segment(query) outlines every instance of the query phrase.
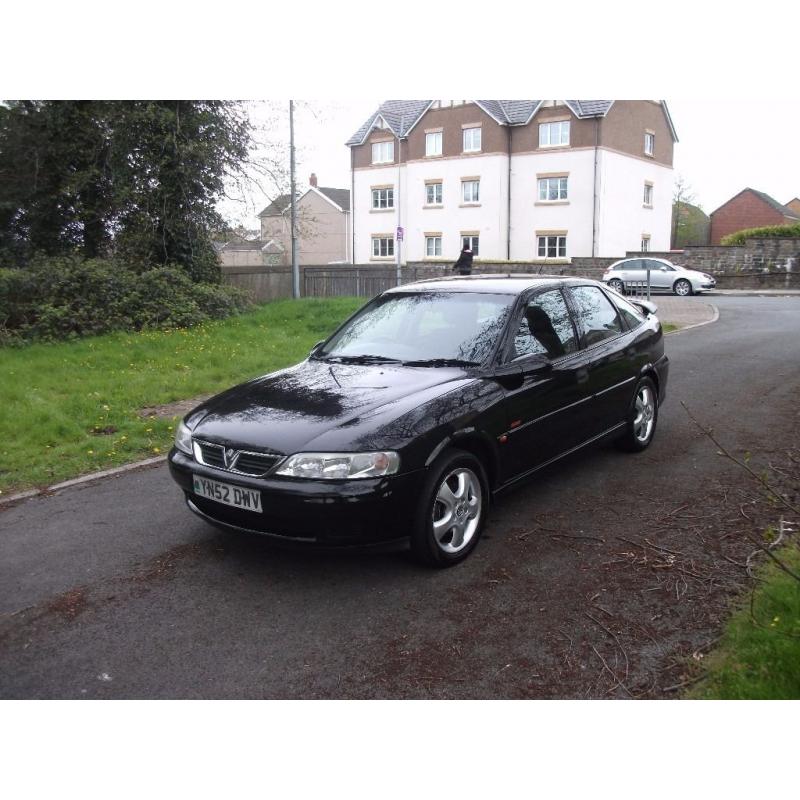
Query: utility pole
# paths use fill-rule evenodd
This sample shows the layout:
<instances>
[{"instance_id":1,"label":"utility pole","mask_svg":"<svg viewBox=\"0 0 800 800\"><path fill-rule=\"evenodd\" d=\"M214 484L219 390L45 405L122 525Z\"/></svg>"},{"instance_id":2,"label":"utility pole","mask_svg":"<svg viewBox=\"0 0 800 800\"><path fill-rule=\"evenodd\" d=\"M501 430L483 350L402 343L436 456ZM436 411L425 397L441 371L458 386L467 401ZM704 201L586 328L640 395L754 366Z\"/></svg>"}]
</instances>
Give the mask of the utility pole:
<instances>
[{"instance_id":1,"label":"utility pole","mask_svg":"<svg viewBox=\"0 0 800 800\"><path fill-rule=\"evenodd\" d=\"M293 100L289 100L289 107L290 139L290 181L291 203L291 241L292 263L293 289L293 298L297 300L300 296L300 280L298 256L297 241L296 218L296 178L294 132L294 105Z\"/></svg>"}]
</instances>

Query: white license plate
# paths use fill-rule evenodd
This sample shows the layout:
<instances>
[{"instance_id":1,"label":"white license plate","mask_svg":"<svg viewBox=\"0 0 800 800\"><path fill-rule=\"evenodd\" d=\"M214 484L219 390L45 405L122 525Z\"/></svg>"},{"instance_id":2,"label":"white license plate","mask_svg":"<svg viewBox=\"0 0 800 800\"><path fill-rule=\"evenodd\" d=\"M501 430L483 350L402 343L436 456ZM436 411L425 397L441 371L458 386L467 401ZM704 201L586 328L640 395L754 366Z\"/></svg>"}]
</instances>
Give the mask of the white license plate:
<instances>
[{"instance_id":1,"label":"white license plate","mask_svg":"<svg viewBox=\"0 0 800 800\"><path fill-rule=\"evenodd\" d=\"M208 479L197 475L193 475L193 482L194 492L199 495L223 504L246 510L262 513L260 492Z\"/></svg>"}]
</instances>

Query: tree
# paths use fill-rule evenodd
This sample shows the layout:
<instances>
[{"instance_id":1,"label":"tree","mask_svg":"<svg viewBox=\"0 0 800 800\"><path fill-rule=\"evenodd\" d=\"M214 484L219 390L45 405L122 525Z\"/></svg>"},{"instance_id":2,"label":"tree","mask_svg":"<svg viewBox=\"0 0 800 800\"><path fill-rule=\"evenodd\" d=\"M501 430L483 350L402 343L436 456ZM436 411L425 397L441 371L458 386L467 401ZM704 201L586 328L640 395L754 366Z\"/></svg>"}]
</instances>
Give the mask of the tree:
<instances>
[{"instance_id":1,"label":"tree","mask_svg":"<svg viewBox=\"0 0 800 800\"><path fill-rule=\"evenodd\" d=\"M700 205L695 203L696 197L690 186L680 173L675 180L673 195L671 249L681 249L688 245L698 245L707 244L709 219L702 209Z\"/></svg>"},{"instance_id":2,"label":"tree","mask_svg":"<svg viewBox=\"0 0 800 800\"><path fill-rule=\"evenodd\" d=\"M246 173L251 130L244 106L234 101L22 101L0 106L0 257L22 264L36 253L54 255L79 253L88 258L114 253L139 261L143 267L173 263L182 266L196 281L218 278L218 266L211 242L212 233L224 225L215 205L225 193L227 183Z\"/></svg>"}]
</instances>

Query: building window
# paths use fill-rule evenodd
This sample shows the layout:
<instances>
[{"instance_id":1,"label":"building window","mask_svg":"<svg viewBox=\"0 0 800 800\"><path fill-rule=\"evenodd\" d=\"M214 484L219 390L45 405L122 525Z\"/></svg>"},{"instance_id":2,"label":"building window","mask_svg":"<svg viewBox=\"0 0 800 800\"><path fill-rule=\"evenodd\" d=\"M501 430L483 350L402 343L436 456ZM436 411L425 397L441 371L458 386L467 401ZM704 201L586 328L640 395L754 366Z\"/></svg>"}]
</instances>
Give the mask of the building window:
<instances>
[{"instance_id":1,"label":"building window","mask_svg":"<svg viewBox=\"0 0 800 800\"><path fill-rule=\"evenodd\" d=\"M384 236L377 236L372 238L372 254L373 258L381 258L394 256L394 240L392 237Z\"/></svg>"},{"instance_id":2,"label":"building window","mask_svg":"<svg viewBox=\"0 0 800 800\"><path fill-rule=\"evenodd\" d=\"M541 123L539 126L539 147L547 147L569 145L570 127L570 121L564 121Z\"/></svg>"},{"instance_id":3,"label":"building window","mask_svg":"<svg viewBox=\"0 0 800 800\"><path fill-rule=\"evenodd\" d=\"M441 235L425 236L426 250L426 257L437 257L442 255L442 240Z\"/></svg>"},{"instance_id":4,"label":"building window","mask_svg":"<svg viewBox=\"0 0 800 800\"><path fill-rule=\"evenodd\" d=\"M538 182L539 194L539 201L551 201L566 200L568 197L568 178L565 176L540 178Z\"/></svg>"},{"instance_id":5,"label":"building window","mask_svg":"<svg viewBox=\"0 0 800 800\"><path fill-rule=\"evenodd\" d=\"M645 206L652 207L653 197L653 184L645 183L644 186L643 203Z\"/></svg>"},{"instance_id":6,"label":"building window","mask_svg":"<svg viewBox=\"0 0 800 800\"><path fill-rule=\"evenodd\" d=\"M442 155L442 131L437 132L426 133L426 156L438 156Z\"/></svg>"},{"instance_id":7,"label":"building window","mask_svg":"<svg viewBox=\"0 0 800 800\"><path fill-rule=\"evenodd\" d=\"M566 258L566 235L542 235L537 237L538 243L538 257L543 258Z\"/></svg>"},{"instance_id":8,"label":"building window","mask_svg":"<svg viewBox=\"0 0 800 800\"><path fill-rule=\"evenodd\" d=\"M464 203L478 203L480 199L479 189L480 185L480 180L464 180L462 183L462 199Z\"/></svg>"},{"instance_id":9,"label":"building window","mask_svg":"<svg viewBox=\"0 0 800 800\"><path fill-rule=\"evenodd\" d=\"M381 142L373 143L372 148L372 164L389 163L394 161L394 141L385 141Z\"/></svg>"},{"instance_id":10,"label":"building window","mask_svg":"<svg viewBox=\"0 0 800 800\"><path fill-rule=\"evenodd\" d=\"M641 246L640 248L641 252L649 252L650 248L650 235L643 235L641 239Z\"/></svg>"},{"instance_id":11,"label":"building window","mask_svg":"<svg viewBox=\"0 0 800 800\"><path fill-rule=\"evenodd\" d=\"M462 249L467 246L472 252L473 256L479 256L479 235L475 234L461 234Z\"/></svg>"},{"instance_id":12,"label":"building window","mask_svg":"<svg viewBox=\"0 0 800 800\"><path fill-rule=\"evenodd\" d=\"M385 209L390 209L394 208L394 197L393 188L381 188L379 189L372 189L372 208L380 210Z\"/></svg>"},{"instance_id":13,"label":"building window","mask_svg":"<svg viewBox=\"0 0 800 800\"><path fill-rule=\"evenodd\" d=\"M475 127L471 128L467 128L463 130L463 152L479 152L481 149L481 127Z\"/></svg>"},{"instance_id":14,"label":"building window","mask_svg":"<svg viewBox=\"0 0 800 800\"><path fill-rule=\"evenodd\" d=\"M654 146L655 134L650 132L646 132L644 138L644 152L646 155L653 156L654 154Z\"/></svg>"},{"instance_id":15,"label":"building window","mask_svg":"<svg viewBox=\"0 0 800 800\"><path fill-rule=\"evenodd\" d=\"M442 199L443 195L442 191L443 185L442 183L430 183L425 186L426 194L426 205L441 205L443 201Z\"/></svg>"}]
</instances>

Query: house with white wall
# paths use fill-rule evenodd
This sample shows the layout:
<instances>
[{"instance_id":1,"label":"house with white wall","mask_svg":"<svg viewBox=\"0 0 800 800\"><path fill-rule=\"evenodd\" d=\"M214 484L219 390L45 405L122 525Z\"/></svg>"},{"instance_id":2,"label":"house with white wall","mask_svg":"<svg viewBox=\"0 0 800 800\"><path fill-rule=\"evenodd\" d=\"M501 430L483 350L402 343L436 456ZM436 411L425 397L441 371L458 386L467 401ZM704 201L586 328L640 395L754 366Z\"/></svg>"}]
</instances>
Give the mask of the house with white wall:
<instances>
[{"instance_id":1,"label":"house with white wall","mask_svg":"<svg viewBox=\"0 0 800 800\"><path fill-rule=\"evenodd\" d=\"M352 250L357 262L453 261L464 244L470 244L477 259L567 263L572 257L619 256L630 250L668 250L670 244L673 148L677 138L665 101L491 100L385 101L348 141L351 157Z\"/></svg>"}]
</instances>

